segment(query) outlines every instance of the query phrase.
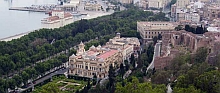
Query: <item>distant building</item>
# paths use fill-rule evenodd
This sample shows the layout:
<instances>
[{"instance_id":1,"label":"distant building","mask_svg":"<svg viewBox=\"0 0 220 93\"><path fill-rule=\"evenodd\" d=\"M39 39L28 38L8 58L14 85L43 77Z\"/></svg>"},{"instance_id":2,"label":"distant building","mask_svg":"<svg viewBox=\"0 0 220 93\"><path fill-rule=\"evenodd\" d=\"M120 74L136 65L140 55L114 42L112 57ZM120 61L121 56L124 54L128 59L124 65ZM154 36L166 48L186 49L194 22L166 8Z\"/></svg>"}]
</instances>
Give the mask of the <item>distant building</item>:
<instances>
[{"instance_id":1,"label":"distant building","mask_svg":"<svg viewBox=\"0 0 220 93\"><path fill-rule=\"evenodd\" d=\"M203 16L208 19L211 20L215 19L220 18L220 4L211 4L209 5L203 8L205 9L202 11L204 11L204 15Z\"/></svg>"},{"instance_id":2,"label":"distant building","mask_svg":"<svg viewBox=\"0 0 220 93\"><path fill-rule=\"evenodd\" d=\"M70 2L68 3L64 3L62 7L64 11L77 11L77 7L79 6L80 1L78 0L70 0Z\"/></svg>"},{"instance_id":3,"label":"distant building","mask_svg":"<svg viewBox=\"0 0 220 93\"><path fill-rule=\"evenodd\" d=\"M185 20L189 20L195 23L199 23L200 21L200 15L197 13L186 13L185 16Z\"/></svg>"},{"instance_id":4,"label":"distant building","mask_svg":"<svg viewBox=\"0 0 220 93\"><path fill-rule=\"evenodd\" d=\"M84 9L90 11L101 11L102 10L102 6L100 4L94 3L89 3L89 2L85 4Z\"/></svg>"},{"instance_id":5,"label":"distant building","mask_svg":"<svg viewBox=\"0 0 220 93\"><path fill-rule=\"evenodd\" d=\"M176 3L177 8L183 8L190 4L190 0L177 0Z\"/></svg>"},{"instance_id":6,"label":"distant building","mask_svg":"<svg viewBox=\"0 0 220 93\"><path fill-rule=\"evenodd\" d=\"M172 0L148 0L148 8L158 8L159 9L167 6L171 1Z\"/></svg>"},{"instance_id":7,"label":"distant building","mask_svg":"<svg viewBox=\"0 0 220 93\"><path fill-rule=\"evenodd\" d=\"M105 46L100 46L100 45L96 47L95 46L91 46L88 51L85 51L84 47L85 45L81 42L78 47L78 49L76 55L73 54L73 55L69 57L69 68L70 66L68 73L71 76L76 76L92 78L95 74L99 78L104 78L108 76L109 66L112 64L114 67L119 65L125 61L123 60L130 58L130 56L131 54L136 52L139 51L140 47L140 43L138 39L136 38L121 38L119 33L117 36L107 42Z\"/></svg>"},{"instance_id":8,"label":"distant building","mask_svg":"<svg viewBox=\"0 0 220 93\"><path fill-rule=\"evenodd\" d=\"M104 78L108 76L109 67L111 64L115 67L116 65L120 65L120 64L122 61L122 53L118 50L103 48L100 46L96 47L94 46L90 47L88 51L85 51L83 42L79 44L79 50L78 48L77 53L75 56L73 53L73 55L69 57L69 64L70 68L68 74L72 76L76 76L92 78L95 74L98 78Z\"/></svg>"},{"instance_id":9,"label":"distant building","mask_svg":"<svg viewBox=\"0 0 220 93\"><path fill-rule=\"evenodd\" d=\"M119 0L117 1L123 4L129 4L133 3L133 0Z\"/></svg>"},{"instance_id":10,"label":"distant building","mask_svg":"<svg viewBox=\"0 0 220 93\"><path fill-rule=\"evenodd\" d=\"M117 33L117 36L112 39L109 40L109 42L107 42L105 46L102 47L113 49L120 49L122 53L123 57L123 61L125 60L129 60L130 57L132 53L138 53L136 52L140 51L140 43L138 39L139 38L133 38L135 37L128 38L120 37L120 33Z\"/></svg>"},{"instance_id":11,"label":"distant building","mask_svg":"<svg viewBox=\"0 0 220 93\"><path fill-rule=\"evenodd\" d=\"M62 27L73 22L73 17L70 13L66 13L63 11L59 10L55 10L53 11L52 12L52 16L47 18L45 18L42 20L41 21L42 28L46 28L51 29Z\"/></svg>"},{"instance_id":12,"label":"distant building","mask_svg":"<svg viewBox=\"0 0 220 93\"><path fill-rule=\"evenodd\" d=\"M177 25L175 22L165 22L155 21L153 22L137 22L137 31L140 32L141 37L146 41L151 41L153 38L154 37L159 35L160 34L166 33L170 31L173 31Z\"/></svg>"}]
</instances>

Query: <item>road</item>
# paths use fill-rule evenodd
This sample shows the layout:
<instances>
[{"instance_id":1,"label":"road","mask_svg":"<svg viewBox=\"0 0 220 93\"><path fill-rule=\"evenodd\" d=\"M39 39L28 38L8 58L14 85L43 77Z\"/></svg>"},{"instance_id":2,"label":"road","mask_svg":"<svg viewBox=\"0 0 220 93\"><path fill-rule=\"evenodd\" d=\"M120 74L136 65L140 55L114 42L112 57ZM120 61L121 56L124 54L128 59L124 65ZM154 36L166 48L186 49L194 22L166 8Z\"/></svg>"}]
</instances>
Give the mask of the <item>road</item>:
<instances>
[{"instance_id":1,"label":"road","mask_svg":"<svg viewBox=\"0 0 220 93\"><path fill-rule=\"evenodd\" d=\"M154 61L155 57L159 57L160 56L160 52L161 42L160 42L156 43L156 44L154 48L154 52L153 59L149 66L147 68L146 73L147 73L149 69L153 69L154 67Z\"/></svg>"},{"instance_id":2,"label":"road","mask_svg":"<svg viewBox=\"0 0 220 93\"><path fill-rule=\"evenodd\" d=\"M172 93L172 89L170 85L170 82L167 86L167 93Z\"/></svg>"},{"instance_id":3,"label":"road","mask_svg":"<svg viewBox=\"0 0 220 93\"><path fill-rule=\"evenodd\" d=\"M26 88L24 89L20 89L19 93L20 92L22 92L33 87L34 86L40 83L45 81L46 80L50 79L51 77L55 75L62 74L66 73L68 70L68 68L62 69L63 68L60 69L45 76L44 77L37 80L36 80L34 84L32 84Z\"/></svg>"}]
</instances>

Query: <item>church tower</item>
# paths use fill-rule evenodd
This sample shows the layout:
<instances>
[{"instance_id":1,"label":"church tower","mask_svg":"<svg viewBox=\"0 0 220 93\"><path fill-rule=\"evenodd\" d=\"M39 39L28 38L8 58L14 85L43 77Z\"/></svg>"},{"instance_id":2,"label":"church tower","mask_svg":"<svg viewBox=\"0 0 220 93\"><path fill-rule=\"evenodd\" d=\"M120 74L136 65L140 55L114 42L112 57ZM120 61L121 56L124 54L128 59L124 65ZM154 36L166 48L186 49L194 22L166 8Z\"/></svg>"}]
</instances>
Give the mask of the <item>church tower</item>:
<instances>
[{"instance_id":1,"label":"church tower","mask_svg":"<svg viewBox=\"0 0 220 93\"><path fill-rule=\"evenodd\" d=\"M78 46L78 49L76 55L79 56L77 55L82 55L85 51L84 47L86 46L82 43L82 40L81 42Z\"/></svg>"}]
</instances>

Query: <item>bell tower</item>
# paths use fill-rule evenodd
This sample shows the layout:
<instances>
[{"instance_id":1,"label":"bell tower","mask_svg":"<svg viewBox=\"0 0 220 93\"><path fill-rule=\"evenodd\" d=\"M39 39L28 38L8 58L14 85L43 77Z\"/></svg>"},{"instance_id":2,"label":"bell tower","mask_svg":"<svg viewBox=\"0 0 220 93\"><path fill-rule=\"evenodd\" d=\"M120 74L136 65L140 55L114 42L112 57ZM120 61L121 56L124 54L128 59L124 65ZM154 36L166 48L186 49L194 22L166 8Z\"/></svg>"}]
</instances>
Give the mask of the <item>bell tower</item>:
<instances>
[{"instance_id":1,"label":"bell tower","mask_svg":"<svg viewBox=\"0 0 220 93\"><path fill-rule=\"evenodd\" d=\"M79 56L77 55L82 55L85 51L84 47L86 46L82 43L82 40L81 42L78 46L78 49L76 55Z\"/></svg>"}]
</instances>

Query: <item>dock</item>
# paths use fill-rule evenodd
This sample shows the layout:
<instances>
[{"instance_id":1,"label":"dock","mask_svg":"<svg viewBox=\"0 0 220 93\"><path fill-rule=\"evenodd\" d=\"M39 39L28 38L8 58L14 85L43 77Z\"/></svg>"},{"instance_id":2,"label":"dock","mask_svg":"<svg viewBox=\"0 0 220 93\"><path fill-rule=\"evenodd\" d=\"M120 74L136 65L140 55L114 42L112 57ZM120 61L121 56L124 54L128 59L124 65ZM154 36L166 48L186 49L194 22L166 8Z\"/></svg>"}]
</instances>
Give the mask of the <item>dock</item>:
<instances>
[{"instance_id":1,"label":"dock","mask_svg":"<svg viewBox=\"0 0 220 93\"><path fill-rule=\"evenodd\" d=\"M46 12L44 13L51 11L49 10L34 9L30 9L25 7L12 7L8 9L11 10L15 10L22 11L26 11L39 12Z\"/></svg>"},{"instance_id":2,"label":"dock","mask_svg":"<svg viewBox=\"0 0 220 93\"><path fill-rule=\"evenodd\" d=\"M10 7L9 10L15 10L22 11L26 11L39 12L43 12L47 13L53 10L58 6L56 5L32 5L29 7Z\"/></svg>"}]
</instances>

